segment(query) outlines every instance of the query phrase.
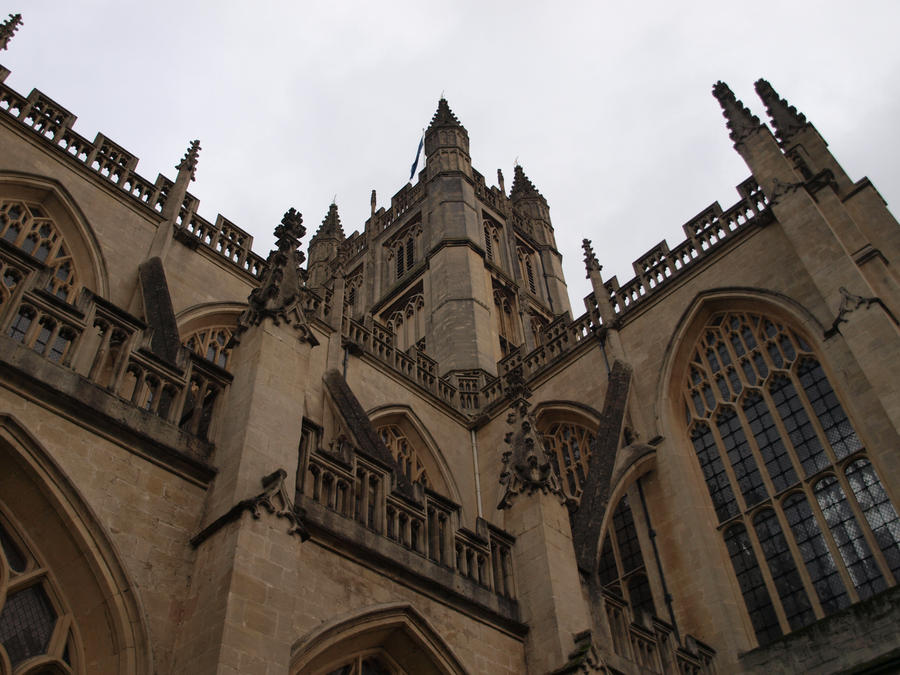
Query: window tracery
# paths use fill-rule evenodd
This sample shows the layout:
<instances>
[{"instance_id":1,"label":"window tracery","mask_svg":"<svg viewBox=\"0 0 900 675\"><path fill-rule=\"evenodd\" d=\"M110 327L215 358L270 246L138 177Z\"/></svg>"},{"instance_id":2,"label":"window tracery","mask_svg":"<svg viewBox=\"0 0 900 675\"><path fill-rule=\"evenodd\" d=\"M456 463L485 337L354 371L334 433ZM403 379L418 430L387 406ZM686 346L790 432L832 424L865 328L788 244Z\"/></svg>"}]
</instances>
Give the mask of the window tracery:
<instances>
[{"instance_id":1,"label":"window tracery","mask_svg":"<svg viewBox=\"0 0 900 675\"><path fill-rule=\"evenodd\" d=\"M579 499L587 476L590 453L590 446L594 439L594 434L585 426L571 422L558 422L549 426L544 433L544 439L548 448L552 453L551 460L568 496Z\"/></svg>"},{"instance_id":2,"label":"window tracery","mask_svg":"<svg viewBox=\"0 0 900 675\"><path fill-rule=\"evenodd\" d=\"M200 356L222 368L227 368L231 353L230 342L233 334L232 327L219 325L206 327L189 334L183 341L184 346Z\"/></svg>"},{"instance_id":3,"label":"window tracery","mask_svg":"<svg viewBox=\"0 0 900 675\"><path fill-rule=\"evenodd\" d=\"M424 297L421 293L417 293L392 308L386 322L387 327L394 333L395 347L402 350L407 350L425 337L425 324Z\"/></svg>"},{"instance_id":4,"label":"window tracery","mask_svg":"<svg viewBox=\"0 0 900 675\"><path fill-rule=\"evenodd\" d=\"M601 551L598 572L601 585L607 590L626 599L634 610L640 610L651 614L656 613L632 510L628 500L628 495L623 495L613 512L611 531L605 535Z\"/></svg>"},{"instance_id":5,"label":"window tracery","mask_svg":"<svg viewBox=\"0 0 900 675\"><path fill-rule=\"evenodd\" d=\"M0 664L6 656L14 670L27 674L49 671L67 673L81 672L76 658L80 651L76 647L72 615L64 608L44 566L4 518L0 517L0 653ZM22 664L35 657L41 657L40 665L22 670L15 670Z\"/></svg>"},{"instance_id":6,"label":"window tracery","mask_svg":"<svg viewBox=\"0 0 900 675\"><path fill-rule=\"evenodd\" d=\"M865 452L864 447L809 343L799 333L772 319L747 311L715 314L705 325L692 356L684 388L684 402L690 437L757 640L762 645L900 582L900 519Z\"/></svg>"},{"instance_id":7,"label":"window tracery","mask_svg":"<svg viewBox=\"0 0 900 675\"><path fill-rule=\"evenodd\" d=\"M9 199L0 201L0 238L17 247L44 263L52 271L45 289L62 300L70 303L74 300L79 284L72 255L58 227L41 206L23 201Z\"/></svg>"},{"instance_id":8,"label":"window tracery","mask_svg":"<svg viewBox=\"0 0 900 675\"><path fill-rule=\"evenodd\" d=\"M400 427L394 424L387 424L377 428L377 432L404 474L413 483L420 483L426 487L432 487L425 467L418 455L413 445Z\"/></svg>"}]
</instances>

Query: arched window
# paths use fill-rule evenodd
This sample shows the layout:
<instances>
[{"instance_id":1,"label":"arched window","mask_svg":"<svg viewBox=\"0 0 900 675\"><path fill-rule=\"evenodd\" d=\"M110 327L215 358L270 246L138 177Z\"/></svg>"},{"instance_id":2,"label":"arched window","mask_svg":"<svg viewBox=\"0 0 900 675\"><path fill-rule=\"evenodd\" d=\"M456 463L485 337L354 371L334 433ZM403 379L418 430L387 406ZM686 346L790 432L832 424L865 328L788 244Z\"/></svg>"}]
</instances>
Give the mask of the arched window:
<instances>
[{"instance_id":1,"label":"arched window","mask_svg":"<svg viewBox=\"0 0 900 675\"><path fill-rule=\"evenodd\" d=\"M46 286L46 290L66 302L72 302L79 287L79 283L71 253L58 227L41 206L23 201L7 199L0 201L0 238L21 249L44 263L51 271L51 276Z\"/></svg>"},{"instance_id":2,"label":"arched window","mask_svg":"<svg viewBox=\"0 0 900 675\"><path fill-rule=\"evenodd\" d=\"M210 326L190 333L183 341L184 346L205 359L223 368L227 368L231 352L229 344L232 337L232 326Z\"/></svg>"},{"instance_id":3,"label":"arched window","mask_svg":"<svg viewBox=\"0 0 900 675\"><path fill-rule=\"evenodd\" d=\"M411 482L418 482L427 488L431 486L426 470L415 449L401 428L393 423L378 427L377 432L383 442L399 465L401 470Z\"/></svg>"},{"instance_id":4,"label":"arched window","mask_svg":"<svg viewBox=\"0 0 900 675\"><path fill-rule=\"evenodd\" d=\"M770 318L747 312L716 313L707 323L692 354L684 389L684 408L690 436L758 642L764 644L900 582L900 521L854 428L809 343L799 333Z\"/></svg>"},{"instance_id":5,"label":"arched window","mask_svg":"<svg viewBox=\"0 0 900 675\"><path fill-rule=\"evenodd\" d=\"M571 422L560 422L551 424L542 434L548 449L552 452L551 461L561 479L564 488L568 495L579 500L582 492L582 487L586 479L588 470L590 453L590 446L594 439L594 434L587 427Z\"/></svg>"},{"instance_id":6,"label":"arched window","mask_svg":"<svg viewBox=\"0 0 900 675\"><path fill-rule=\"evenodd\" d=\"M72 616L62 603L61 596L53 586L46 568L9 524L8 520L0 514L0 665L6 657L13 669L30 659L39 659L41 665L26 672L80 673L78 659L81 651L78 645Z\"/></svg>"},{"instance_id":7,"label":"arched window","mask_svg":"<svg viewBox=\"0 0 900 675\"><path fill-rule=\"evenodd\" d=\"M598 571L601 584L606 590L623 597L631 604L633 610L639 610L652 614L656 613L632 511L626 494L617 504L612 517L611 532L606 534L602 545Z\"/></svg>"}]
</instances>

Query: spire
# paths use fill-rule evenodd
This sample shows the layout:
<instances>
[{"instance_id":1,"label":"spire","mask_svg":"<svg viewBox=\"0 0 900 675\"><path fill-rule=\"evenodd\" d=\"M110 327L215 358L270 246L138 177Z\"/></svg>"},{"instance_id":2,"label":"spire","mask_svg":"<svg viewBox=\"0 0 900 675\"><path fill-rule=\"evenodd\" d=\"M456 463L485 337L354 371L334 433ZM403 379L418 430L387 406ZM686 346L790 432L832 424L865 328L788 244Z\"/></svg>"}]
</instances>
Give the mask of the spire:
<instances>
[{"instance_id":1,"label":"spire","mask_svg":"<svg viewBox=\"0 0 900 675\"><path fill-rule=\"evenodd\" d=\"M199 157L200 143L198 139L194 139L190 144L183 158L175 168L178 169L179 173L185 171L190 173L190 180L194 180Z\"/></svg>"},{"instance_id":2,"label":"spire","mask_svg":"<svg viewBox=\"0 0 900 675\"><path fill-rule=\"evenodd\" d=\"M345 237L342 227L341 222L336 203L332 202L326 215L314 236L317 238L331 236L343 240Z\"/></svg>"},{"instance_id":3,"label":"spire","mask_svg":"<svg viewBox=\"0 0 900 675\"><path fill-rule=\"evenodd\" d=\"M22 20L21 14L17 13L15 14L10 14L8 19L1 24L0 25L0 50L4 50L7 49L8 44L19 27L23 23Z\"/></svg>"},{"instance_id":4,"label":"spire","mask_svg":"<svg viewBox=\"0 0 900 675\"><path fill-rule=\"evenodd\" d=\"M458 119L451 110L446 99L442 97L439 101L437 109L428 128L429 131L439 127L463 127Z\"/></svg>"},{"instance_id":5,"label":"spire","mask_svg":"<svg viewBox=\"0 0 900 675\"><path fill-rule=\"evenodd\" d=\"M777 94L766 79L758 79L755 84L755 90L762 100L772 121L778 140L783 143L807 126L807 121L804 115Z\"/></svg>"},{"instance_id":6,"label":"spire","mask_svg":"<svg viewBox=\"0 0 900 675\"><path fill-rule=\"evenodd\" d=\"M760 127L760 120L737 99L727 84L719 80L714 86L712 92L719 102L723 110L723 115L727 121L727 126L730 131L730 137L736 145L740 143L751 133Z\"/></svg>"},{"instance_id":7,"label":"spire","mask_svg":"<svg viewBox=\"0 0 900 675\"><path fill-rule=\"evenodd\" d=\"M514 168L514 178L510 193L510 199L517 201L524 198L535 197L544 200L544 198L524 172L520 164L516 164Z\"/></svg>"}]
</instances>

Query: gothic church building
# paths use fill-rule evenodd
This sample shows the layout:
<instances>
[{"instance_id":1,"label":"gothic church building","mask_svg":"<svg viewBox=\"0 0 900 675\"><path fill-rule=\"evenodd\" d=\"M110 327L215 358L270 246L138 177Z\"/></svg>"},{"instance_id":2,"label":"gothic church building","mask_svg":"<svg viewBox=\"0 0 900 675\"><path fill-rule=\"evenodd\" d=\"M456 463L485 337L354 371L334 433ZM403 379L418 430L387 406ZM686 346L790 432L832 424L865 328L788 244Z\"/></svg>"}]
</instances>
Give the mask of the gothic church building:
<instances>
[{"instance_id":1,"label":"gothic church building","mask_svg":"<svg viewBox=\"0 0 900 675\"><path fill-rule=\"evenodd\" d=\"M586 673L675 674L898 672L900 660L900 228L871 182L847 176L811 123L761 79L755 86L771 124L765 124L720 81L712 90L735 148L750 169L732 205L713 203L685 224L682 242L660 244L636 260L632 280L604 279L589 240L583 246L592 293L571 308L547 201L518 165L510 186L489 184L471 164L468 132L442 98L425 136L426 167L394 196L348 236L333 203L301 253L303 217L288 204L269 255L253 252L251 235L220 215L207 221L189 187L198 165L199 143L191 143L173 178L139 174L137 157L99 132L92 140L74 129L75 115L37 88L25 95L3 84L9 71L0 67L0 675L203 674L417 675ZM0 47L6 48L19 21L14 16L0 27Z\"/></svg>"}]
</instances>

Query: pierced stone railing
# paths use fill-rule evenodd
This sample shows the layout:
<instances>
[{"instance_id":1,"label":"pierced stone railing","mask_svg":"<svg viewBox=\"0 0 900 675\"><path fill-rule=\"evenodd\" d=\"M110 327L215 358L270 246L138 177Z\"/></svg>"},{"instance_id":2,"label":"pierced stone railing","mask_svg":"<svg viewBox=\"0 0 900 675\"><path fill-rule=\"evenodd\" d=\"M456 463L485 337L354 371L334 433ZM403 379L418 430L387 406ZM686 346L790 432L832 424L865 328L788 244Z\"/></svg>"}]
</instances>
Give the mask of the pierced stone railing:
<instances>
[{"instance_id":1,"label":"pierced stone railing","mask_svg":"<svg viewBox=\"0 0 900 675\"><path fill-rule=\"evenodd\" d=\"M412 185L408 183L391 198L391 205L389 209L379 208L367 222L366 231L376 235L393 225L405 214L422 201L426 195L426 186L422 183Z\"/></svg>"},{"instance_id":2,"label":"pierced stone railing","mask_svg":"<svg viewBox=\"0 0 900 675\"><path fill-rule=\"evenodd\" d=\"M475 196L496 212L504 215L510 212L508 198L501 192L499 188L494 186L490 187L487 186L483 175L473 169L474 187Z\"/></svg>"},{"instance_id":3,"label":"pierced stone railing","mask_svg":"<svg viewBox=\"0 0 900 675\"><path fill-rule=\"evenodd\" d=\"M633 263L634 277L621 286L614 275L605 285L616 314L620 316L632 309L644 299L684 270L716 250L725 241L731 239L750 224L767 208L768 200L752 176L736 187L742 199L724 212L716 201L682 226L687 239L670 250L666 241L662 241Z\"/></svg>"},{"instance_id":4,"label":"pierced stone railing","mask_svg":"<svg viewBox=\"0 0 900 675\"><path fill-rule=\"evenodd\" d=\"M634 612L624 599L611 592L604 590L602 596L603 611L610 633L614 655L626 661L639 666L643 672L650 672L662 675L712 675L716 672L715 663L715 651L692 636L686 634L682 645L678 644L673 626L658 617L642 612Z\"/></svg>"},{"instance_id":5,"label":"pierced stone railing","mask_svg":"<svg viewBox=\"0 0 900 675\"><path fill-rule=\"evenodd\" d=\"M407 550L431 561L505 598L515 599L515 590L512 565L513 536L479 519L477 533L459 527L460 506L446 498L419 485L414 485L412 497L397 490L390 469L379 462L360 455L349 443L343 442L331 452L318 448L300 460L301 471L297 483L298 493L346 519L355 521L368 531L389 539Z\"/></svg>"},{"instance_id":6,"label":"pierced stone railing","mask_svg":"<svg viewBox=\"0 0 900 675\"><path fill-rule=\"evenodd\" d=\"M0 333L49 361L84 378L99 388L202 440L208 440L219 397L231 381L230 374L183 348L179 349L177 363L166 363L149 349L150 333L143 322L83 288L74 305L45 291L51 271L36 260L24 261L25 254L2 247L0 251L0 265L3 269L6 292L0 296Z\"/></svg>"},{"instance_id":7,"label":"pierced stone railing","mask_svg":"<svg viewBox=\"0 0 900 675\"><path fill-rule=\"evenodd\" d=\"M92 142L71 129L78 117L35 88L26 98L3 83L9 72L0 66L0 113L12 118L35 133L76 163L88 169L95 175L120 189L125 194L158 214L162 212L172 181L160 174L154 182L142 177L136 173L138 158L99 132ZM188 194L177 222L186 233L195 237L198 242L256 278L261 276L264 259L251 252L253 237L219 215L214 227L194 213L200 201Z\"/></svg>"}]
</instances>

